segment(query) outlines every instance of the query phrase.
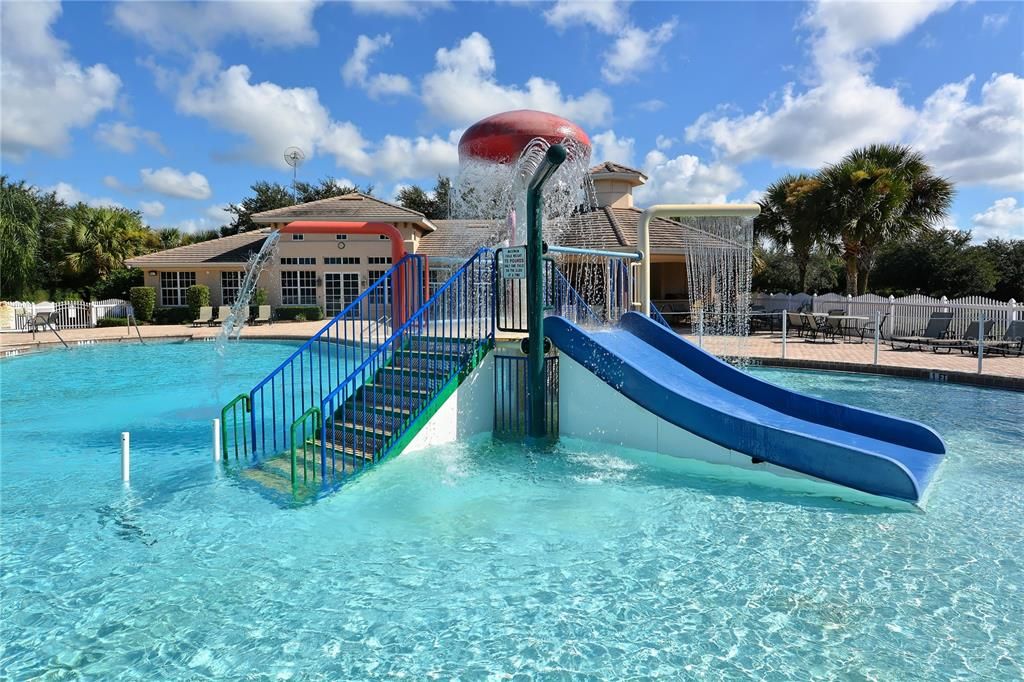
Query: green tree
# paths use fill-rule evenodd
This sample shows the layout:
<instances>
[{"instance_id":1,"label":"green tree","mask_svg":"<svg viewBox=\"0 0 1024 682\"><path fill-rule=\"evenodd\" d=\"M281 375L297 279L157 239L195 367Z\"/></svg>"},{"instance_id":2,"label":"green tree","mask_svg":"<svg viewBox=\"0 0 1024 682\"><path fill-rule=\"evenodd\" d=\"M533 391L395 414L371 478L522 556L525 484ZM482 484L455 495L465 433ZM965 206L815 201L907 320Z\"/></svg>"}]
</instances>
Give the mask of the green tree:
<instances>
[{"instance_id":1,"label":"green tree","mask_svg":"<svg viewBox=\"0 0 1024 682\"><path fill-rule=\"evenodd\" d=\"M261 212L333 197L360 191L356 186L341 184L332 177L327 176L312 184L297 180L293 187L274 182L260 181L250 186L253 195L243 198L240 203L228 205L225 209L234 216L231 223L221 228L221 235L227 235L250 231L261 227L252 221L252 215ZM373 194L373 185L368 185L362 192L366 194Z\"/></svg>"},{"instance_id":2,"label":"green tree","mask_svg":"<svg viewBox=\"0 0 1024 682\"><path fill-rule=\"evenodd\" d=\"M399 191L397 198L399 204L405 208L419 212L429 219L447 219L449 215L449 210L451 194L451 180L444 176L438 176L433 190L430 194L417 185L405 187Z\"/></svg>"},{"instance_id":3,"label":"green tree","mask_svg":"<svg viewBox=\"0 0 1024 682\"><path fill-rule=\"evenodd\" d=\"M138 212L115 208L94 208L78 203L65 218L60 236L63 255L59 262L62 286L79 293L84 300L91 300L91 287L117 269L122 267L126 259L144 252L148 231L144 229Z\"/></svg>"},{"instance_id":4,"label":"green tree","mask_svg":"<svg viewBox=\"0 0 1024 682\"><path fill-rule=\"evenodd\" d=\"M1019 303L1024 303L1024 239L1014 240L990 239L982 247L988 258L994 265L998 274L998 279L991 294L995 298L1006 301L1012 298Z\"/></svg>"},{"instance_id":5,"label":"green tree","mask_svg":"<svg viewBox=\"0 0 1024 682\"><path fill-rule=\"evenodd\" d=\"M791 249L797 270L796 291L807 292L807 274L813 251L822 241L822 232L819 225L820 215L816 209L822 182L805 174L790 175L781 178L767 187L759 204L762 212L755 218L753 227L756 237L768 239L776 245Z\"/></svg>"},{"instance_id":6,"label":"green tree","mask_svg":"<svg viewBox=\"0 0 1024 682\"><path fill-rule=\"evenodd\" d=\"M4 297L17 299L26 296L37 282L36 271L38 257L40 216L34 191L23 182L10 183L6 176L0 176L0 292Z\"/></svg>"},{"instance_id":7,"label":"green tree","mask_svg":"<svg viewBox=\"0 0 1024 682\"><path fill-rule=\"evenodd\" d=\"M900 296L919 292L930 296L954 298L973 295L992 295L999 280L999 271L984 247L972 245L970 233L952 229L939 229L926 232L911 239L886 244L878 254L874 277L879 293Z\"/></svg>"},{"instance_id":8,"label":"green tree","mask_svg":"<svg viewBox=\"0 0 1024 682\"><path fill-rule=\"evenodd\" d=\"M875 255L882 246L888 242L920 236L945 218L955 192L949 181L934 175L921 154L906 146L881 144L861 148L851 152L839 162L823 169L819 175L822 183L819 208L823 225L829 226L841 249L846 266L846 286L848 294L855 295L865 292Z\"/></svg>"}]
</instances>

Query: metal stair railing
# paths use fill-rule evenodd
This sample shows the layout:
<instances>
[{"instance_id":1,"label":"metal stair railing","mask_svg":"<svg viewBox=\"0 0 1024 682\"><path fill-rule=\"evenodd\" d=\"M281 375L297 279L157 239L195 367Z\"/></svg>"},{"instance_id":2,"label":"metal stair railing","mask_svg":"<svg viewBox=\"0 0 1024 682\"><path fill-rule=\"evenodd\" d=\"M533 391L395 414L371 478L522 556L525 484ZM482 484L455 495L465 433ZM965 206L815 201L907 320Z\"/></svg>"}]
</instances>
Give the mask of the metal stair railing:
<instances>
[{"instance_id":1,"label":"metal stair railing","mask_svg":"<svg viewBox=\"0 0 1024 682\"><path fill-rule=\"evenodd\" d=\"M357 365L392 335L392 330L377 321L396 306L406 311L418 310L423 304L424 265L422 256L408 254L368 287L250 391L245 410L232 409L231 420L248 417L246 427L248 432L243 440L244 456L253 460L287 451L290 444L290 426L310 408L319 406L322 398L347 377L353 365ZM229 428L227 406L224 413L222 447L227 453ZM232 421L230 432L234 434L239 425Z\"/></svg>"},{"instance_id":2,"label":"metal stair railing","mask_svg":"<svg viewBox=\"0 0 1024 682\"><path fill-rule=\"evenodd\" d=\"M494 268L489 249L482 248L468 260L410 317L320 402L322 417L319 439L321 473L324 483L340 484L346 477L378 462L414 433L413 428L443 390L455 390L453 380L464 377L493 345L495 324L493 298Z\"/></svg>"}]
</instances>

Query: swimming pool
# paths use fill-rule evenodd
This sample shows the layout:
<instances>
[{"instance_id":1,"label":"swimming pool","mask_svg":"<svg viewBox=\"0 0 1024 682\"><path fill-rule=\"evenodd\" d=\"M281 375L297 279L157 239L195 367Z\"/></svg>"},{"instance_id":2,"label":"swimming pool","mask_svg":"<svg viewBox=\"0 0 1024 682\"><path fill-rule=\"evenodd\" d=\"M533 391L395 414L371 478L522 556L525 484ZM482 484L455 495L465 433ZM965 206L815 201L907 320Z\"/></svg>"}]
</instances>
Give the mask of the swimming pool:
<instances>
[{"instance_id":1,"label":"swimming pool","mask_svg":"<svg viewBox=\"0 0 1024 682\"><path fill-rule=\"evenodd\" d=\"M402 455L314 505L286 510L219 473L210 460L210 421L227 399L271 370L295 346L270 342L233 345L222 359L209 344L94 346L9 359L0 364L3 428L0 443L2 510L3 670L15 680L50 674L55 679L359 679L405 674L409 679L527 675L620 679L625 677L928 680L954 678L1019 680L1024 673L1024 543L1020 520L1024 515L1024 402L1019 394L877 377L754 369L758 375L788 387L930 423L945 437L950 452L924 512L897 512L753 485L723 472L702 476L680 462L574 442L543 453L484 441ZM119 481L119 433L132 431L133 479L127 491Z\"/></svg>"}]
</instances>

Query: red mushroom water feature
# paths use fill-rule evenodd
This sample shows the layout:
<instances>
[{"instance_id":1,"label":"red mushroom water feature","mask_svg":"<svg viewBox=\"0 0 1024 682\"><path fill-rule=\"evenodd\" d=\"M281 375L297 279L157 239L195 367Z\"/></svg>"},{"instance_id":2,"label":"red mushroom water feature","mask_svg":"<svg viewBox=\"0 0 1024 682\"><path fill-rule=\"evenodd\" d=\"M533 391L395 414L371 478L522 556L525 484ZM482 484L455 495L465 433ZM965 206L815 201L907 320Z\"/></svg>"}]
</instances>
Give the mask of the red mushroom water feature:
<instances>
[{"instance_id":1,"label":"red mushroom water feature","mask_svg":"<svg viewBox=\"0 0 1024 682\"><path fill-rule=\"evenodd\" d=\"M503 164L515 162L533 139L542 138L550 144L565 143L569 152L580 151L589 156L591 142L587 134L577 125L566 119L550 113L532 110L515 110L496 114L483 119L469 127L461 137L458 150L461 162L473 159Z\"/></svg>"}]
</instances>

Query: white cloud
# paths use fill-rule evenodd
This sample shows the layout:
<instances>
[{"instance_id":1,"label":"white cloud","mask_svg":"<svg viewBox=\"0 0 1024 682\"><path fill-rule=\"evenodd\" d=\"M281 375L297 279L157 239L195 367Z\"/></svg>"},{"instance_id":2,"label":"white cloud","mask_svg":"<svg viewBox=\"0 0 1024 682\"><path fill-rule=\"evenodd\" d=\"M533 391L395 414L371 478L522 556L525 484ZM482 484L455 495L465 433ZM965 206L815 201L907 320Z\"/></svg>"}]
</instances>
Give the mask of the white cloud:
<instances>
[{"instance_id":1,"label":"white cloud","mask_svg":"<svg viewBox=\"0 0 1024 682\"><path fill-rule=\"evenodd\" d=\"M611 99L599 90L591 90L579 97L564 97L557 83L536 76L529 79L523 88L499 84L495 78L496 65L490 41L475 31L452 48L439 48L435 54L435 69L424 77L422 85L422 99L429 112L439 120L456 125L465 125L497 112L518 109L536 109L553 112L584 125L604 125L610 119L612 107Z\"/></svg>"},{"instance_id":2,"label":"white cloud","mask_svg":"<svg viewBox=\"0 0 1024 682\"><path fill-rule=\"evenodd\" d=\"M195 172L186 173L170 167L164 167L156 170L145 168L140 171L140 176L144 187L150 190L170 197L201 200L211 197L211 191L208 181L202 174Z\"/></svg>"},{"instance_id":3,"label":"white cloud","mask_svg":"<svg viewBox=\"0 0 1024 682\"><path fill-rule=\"evenodd\" d=\"M974 105L966 100L974 76L941 87L927 99L915 124L911 142L922 151L939 172L965 184L984 184L1024 191L1024 78L1009 73L992 76L981 88L981 99Z\"/></svg>"},{"instance_id":4,"label":"white cloud","mask_svg":"<svg viewBox=\"0 0 1024 682\"><path fill-rule=\"evenodd\" d=\"M371 171L370 160L365 148L367 144L353 123L334 121L320 101L317 90L311 87L286 88L272 82L251 82L251 70L245 65L234 65L222 70L217 58L209 54L200 54L191 72L177 79L177 108L180 112L201 117L217 127L244 136L247 141L233 152L238 157L280 168L286 168L282 153L287 146L295 145L303 149L310 159L321 149L334 154L337 163L363 174Z\"/></svg>"},{"instance_id":5,"label":"white cloud","mask_svg":"<svg viewBox=\"0 0 1024 682\"><path fill-rule=\"evenodd\" d=\"M343 66L341 71L344 82L348 85L354 85L364 88L372 99L377 99L383 96L412 94L412 85L408 78L399 74L377 73L370 76L369 71L370 61L374 54L383 48L391 45L391 34L383 34L371 38L365 35L359 35L353 53Z\"/></svg>"},{"instance_id":6,"label":"white cloud","mask_svg":"<svg viewBox=\"0 0 1024 682\"><path fill-rule=\"evenodd\" d=\"M642 169L648 177L648 182L634 191L638 205L645 206L660 203L724 203L728 194L745 184L737 169L723 163L704 164L697 156L686 154L671 158L659 151L653 149L645 157Z\"/></svg>"},{"instance_id":7,"label":"white cloud","mask_svg":"<svg viewBox=\"0 0 1024 682\"><path fill-rule=\"evenodd\" d=\"M155 201L141 201L139 205L145 218L150 221L160 218L165 212L165 206L162 202L154 200Z\"/></svg>"},{"instance_id":8,"label":"white cloud","mask_svg":"<svg viewBox=\"0 0 1024 682\"><path fill-rule=\"evenodd\" d=\"M544 18L548 24L558 29L563 30L574 25L588 25L606 34L613 34L619 31L628 21L628 2L622 2L614 0L594 2L582 2L571 0L559 0L544 12Z\"/></svg>"},{"instance_id":9,"label":"white cloud","mask_svg":"<svg viewBox=\"0 0 1024 682\"><path fill-rule=\"evenodd\" d=\"M44 193L54 192L57 198L70 205L81 203L94 207L112 207L123 208L122 204L109 197L92 197L66 182L59 182L56 184L42 189Z\"/></svg>"},{"instance_id":10,"label":"white cloud","mask_svg":"<svg viewBox=\"0 0 1024 682\"><path fill-rule=\"evenodd\" d=\"M119 191L131 191L130 187L126 187L120 180L112 175L103 175L103 185Z\"/></svg>"},{"instance_id":11,"label":"white cloud","mask_svg":"<svg viewBox=\"0 0 1024 682\"><path fill-rule=\"evenodd\" d=\"M649 99L637 103L634 107L646 112L651 113L659 111L665 108L666 104L663 100L657 99Z\"/></svg>"},{"instance_id":12,"label":"white cloud","mask_svg":"<svg viewBox=\"0 0 1024 682\"><path fill-rule=\"evenodd\" d=\"M0 62L0 82L3 92L3 105L0 114L0 145L3 155L16 159L22 158L27 151L37 149L58 154L68 146L71 129L90 125L99 112L114 108L121 85L121 79L102 63L84 68L68 55L68 45L54 36L52 26L61 13L60 4L52 2L0 2L0 42L3 46Z\"/></svg>"},{"instance_id":13,"label":"white cloud","mask_svg":"<svg viewBox=\"0 0 1024 682\"><path fill-rule=\"evenodd\" d=\"M976 214L972 218L972 233L975 242L982 242L992 238L1012 239L1024 239L1024 206L1018 206L1016 198L1007 197L997 200L984 211Z\"/></svg>"},{"instance_id":14,"label":"white cloud","mask_svg":"<svg viewBox=\"0 0 1024 682\"><path fill-rule=\"evenodd\" d=\"M613 129L592 136L593 147L592 156L593 162L598 163L609 161L629 166L634 164L635 138L618 137Z\"/></svg>"},{"instance_id":15,"label":"white cloud","mask_svg":"<svg viewBox=\"0 0 1024 682\"><path fill-rule=\"evenodd\" d=\"M1010 17L1009 12L999 14L987 14L983 16L982 25L983 29L988 30L994 33L998 33L1005 27L1008 22Z\"/></svg>"},{"instance_id":16,"label":"white cloud","mask_svg":"<svg viewBox=\"0 0 1024 682\"><path fill-rule=\"evenodd\" d=\"M612 47L605 55L605 62L601 70L602 77L610 83L619 84L635 78L636 74L648 69L657 63L657 58L661 49L673 37L677 23L674 19L649 30L631 26L624 29L615 40Z\"/></svg>"},{"instance_id":17,"label":"white cloud","mask_svg":"<svg viewBox=\"0 0 1024 682\"><path fill-rule=\"evenodd\" d=\"M186 219L178 222L173 226L181 231L187 233L193 233L202 231L219 229L222 226L230 223L233 217L231 213L227 211L225 206L221 205L212 205L203 210L203 215L193 218Z\"/></svg>"},{"instance_id":18,"label":"white cloud","mask_svg":"<svg viewBox=\"0 0 1024 682\"><path fill-rule=\"evenodd\" d=\"M457 139L444 139L436 135L429 138L419 137L412 139L387 134L374 155L375 167L390 178L416 178L431 177L440 174L452 176L458 169Z\"/></svg>"},{"instance_id":19,"label":"white cloud","mask_svg":"<svg viewBox=\"0 0 1024 682\"><path fill-rule=\"evenodd\" d=\"M701 115L686 131L687 141L708 141L718 156L731 164L761 157L792 166L812 167L836 160L855 146L884 142L907 142L916 146L939 171L962 183L988 183L1010 188L1024 187L1021 140L1024 133L1024 91L1021 78L1012 74L995 75L982 87L980 103L967 103L967 94L972 78L942 86L931 95L919 111L904 101L897 87L883 87L872 80L873 48L897 41L951 4L945 1L925 3L819 3L804 16L803 23L815 31L811 46L815 81L801 92L792 82L754 113L734 115L725 108Z\"/></svg>"},{"instance_id":20,"label":"white cloud","mask_svg":"<svg viewBox=\"0 0 1024 682\"><path fill-rule=\"evenodd\" d=\"M293 0L288 2L122 2L115 5L113 17L114 24L158 49L185 51L212 46L225 37L242 36L262 47L288 47L317 44L318 36L313 24L313 14L320 3L315 0Z\"/></svg>"},{"instance_id":21,"label":"white cloud","mask_svg":"<svg viewBox=\"0 0 1024 682\"><path fill-rule=\"evenodd\" d=\"M588 26L604 34L615 37L612 48L604 54L604 62L601 72L605 80L613 84L619 84L634 78L636 74L655 66L660 50L674 35L677 22L673 19L649 30L640 28L631 23L628 10L629 2L613 0L581 2L577 0L558 0L543 13L546 22L560 31L576 25Z\"/></svg>"},{"instance_id":22,"label":"white cloud","mask_svg":"<svg viewBox=\"0 0 1024 682\"><path fill-rule=\"evenodd\" d=\"M350 5L354 13L366 15L381 15L396 18L421 18L433 11L451 9L451 2L443 0L432 1L428 0L351 0Z\"/></svg>"},{"instance_id":23,"label":"white cloud","mask_svg":"<svg viewBox=\"0 0 1024 682\"><path fill-rule=\"evenodd\" d=\"M139 141L144 142L163 154L167 152L158 133L127 124L122 122L100 124L94 137L102 143L124 153L130 153L134 152Z\"/></svg>"},{"instance_id":24,"label":"white cloud","mask_svg":"<svg viewBox=\"0 0 1024 682\"><path fill-rule=\"evenodd\" d=\"M656 148L661 151L666 151L670 148L679 141L675 138L662 135L659 134L656 139Z\"/></svg>"}]
</instances>

